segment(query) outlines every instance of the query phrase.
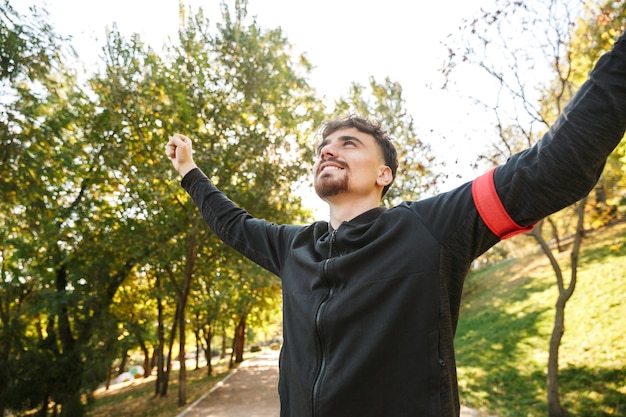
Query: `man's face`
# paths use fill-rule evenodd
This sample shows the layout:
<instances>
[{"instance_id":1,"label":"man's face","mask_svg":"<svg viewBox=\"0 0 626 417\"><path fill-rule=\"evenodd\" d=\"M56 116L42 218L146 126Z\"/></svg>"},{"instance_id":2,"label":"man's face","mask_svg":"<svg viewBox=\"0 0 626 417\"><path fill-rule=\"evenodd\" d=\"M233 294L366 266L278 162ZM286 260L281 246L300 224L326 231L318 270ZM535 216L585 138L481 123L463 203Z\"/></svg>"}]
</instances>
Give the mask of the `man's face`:
<instances>
[{"instance_id":1,"label":"man's face","mask_svg":"<svg viewBox=\"0 0 626 417\"><path fill-rule=\"evenodd\" d=\"M313 168L315 189L319 197L326 201L330 201L334 197L346 194L352 194L356 198L362 195L369 195L373 192L381 193L377 188L381 169L385 168L384 160L381 149L371 134L361 132L355 128L347 128L335 132L326 137L319 145L317 151L317 159Z\"/></svg>"}]
</instances>

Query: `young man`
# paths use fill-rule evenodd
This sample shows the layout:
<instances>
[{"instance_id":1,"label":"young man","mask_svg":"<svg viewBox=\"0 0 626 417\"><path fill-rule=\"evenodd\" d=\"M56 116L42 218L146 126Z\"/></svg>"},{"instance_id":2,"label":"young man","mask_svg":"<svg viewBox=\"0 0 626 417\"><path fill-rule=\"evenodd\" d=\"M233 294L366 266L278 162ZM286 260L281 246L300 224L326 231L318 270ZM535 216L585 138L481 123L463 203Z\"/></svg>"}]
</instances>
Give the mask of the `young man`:
<instances>
[{"instance_id":1,"label":"young man","mask_svg":"<svg viewBox=\"0 0 626 417\"><path fill-rule=\"evenodd\" d=\"M449 192L424 200L404 203L390 209L380 207L380 199L395 177L397 166L395 148L380 125L355 116L325 124L314 170L315 190L329 204L330 222L320 221L307 226L277 225L255 218L227 199L193 163L190 139L175 134L166 145L166 154L183 177L182 185L192 197L211 229L225 242L282 279L284 318L284 343L280 360L280 382L281 416L304 417L458 416L460 411L453 344L464 278L473 260L500 240L532 228L536 221L580 199L591 190L601 173L606 157L620 141L626 128L626 41L623 35L610 53L601 58L593 73L539 144L510 158L508 162L471 182Z\"/></svg>"}]
</instances>

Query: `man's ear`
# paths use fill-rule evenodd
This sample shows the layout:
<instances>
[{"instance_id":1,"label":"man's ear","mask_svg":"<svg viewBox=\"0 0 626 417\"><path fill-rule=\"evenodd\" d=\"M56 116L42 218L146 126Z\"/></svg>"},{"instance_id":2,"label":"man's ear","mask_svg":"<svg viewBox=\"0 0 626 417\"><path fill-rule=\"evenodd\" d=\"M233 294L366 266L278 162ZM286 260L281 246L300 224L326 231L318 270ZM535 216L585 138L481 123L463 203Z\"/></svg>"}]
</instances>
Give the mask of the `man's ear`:
<instances>
[{"instance_id":1,"label":"man's ear","mask_svg":"<svg viewBox=\"0 0 626 417\"><path fill-rule=\"evenodd\" d=\"M393 180L393 176L391 168L387 166L382 166L380 169L379 174L377 180L377 185L384 187L390 184Z\"/></svg>"}]
</instances>

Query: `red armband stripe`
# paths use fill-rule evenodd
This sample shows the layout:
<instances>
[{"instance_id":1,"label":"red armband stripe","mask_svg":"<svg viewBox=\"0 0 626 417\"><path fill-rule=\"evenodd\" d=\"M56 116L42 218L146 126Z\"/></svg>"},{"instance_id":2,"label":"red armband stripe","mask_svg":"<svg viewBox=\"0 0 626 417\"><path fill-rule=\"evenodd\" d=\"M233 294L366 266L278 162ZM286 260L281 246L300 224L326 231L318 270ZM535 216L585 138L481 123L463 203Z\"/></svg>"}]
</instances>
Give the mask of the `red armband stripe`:
<instances>
[{"instance_id":1,"label":"red armband stripe","mask_svg":"<svg viewBox=\"0 0 626 417\"><path fill-rule=\"evenodd\" d=\"M494 175L496 168L493 169L477 178L472 182L472 194L475 205L479 214L489 230L501 239L505 239L521 233L529 231L533 229L534 225L526 227L520 226L509 216L500 199L495 188Z\"/></svg>"}]
</instances>

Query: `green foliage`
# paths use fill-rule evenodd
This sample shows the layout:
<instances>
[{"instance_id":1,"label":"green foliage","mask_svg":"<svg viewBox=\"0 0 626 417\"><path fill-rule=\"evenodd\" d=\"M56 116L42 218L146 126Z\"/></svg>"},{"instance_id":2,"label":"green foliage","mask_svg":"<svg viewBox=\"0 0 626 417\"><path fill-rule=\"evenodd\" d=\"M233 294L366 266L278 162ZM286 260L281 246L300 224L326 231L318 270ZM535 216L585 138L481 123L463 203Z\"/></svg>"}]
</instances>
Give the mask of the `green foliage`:
<instances>
[{"instance_id":1,"label":"green foliage","mask_svg":"<svg viewBox=\"0 0 626 417\"><path fill-rule=\"evenodd\" d=\"M112 338L108 329L107 299L113 295L116 284L131 267L129 258L120 263L119 251L115 251L118 225L114 218L115 208L106 198L107 193L94 187L99 172L90 144L82 140L82 132L77 129L79 119L89 119L93 108L77 86L70 70L64 67L60 41L36 13L31 22L13 12L5 1L2 8L2 35L8 41L3 46L2 114L1 169L2 192L0 218L2 225L0 251L2 263L0 287L0 329L1 333L0 412L8 408L47 407L47 399L65 405L61 415L81 415L81 395L96 386L103 376L101 364ZM87 360L93 361L91 367L84 366ZM100 246L99 239L108 246Z\"/></svg>"},{"instance_id":2,"label":"green foliage","mask_svg":"<svg viewBox=\"0 0 626 417\"><path fill-rule=\"evenodd\" d=\"M268 300L278 300L278 281L221 245L205 226L195 207L173 180L173 171L162 150L168 135L179 132L189 135L194 142L195 159L207 174L229 197L256 216L269 218L277 222L298 222L307 217L294 193L295 186L310 169L312 146L307 143L312 124L321 119L320 106L304 77L311 67L305 59L293 57L288 43L280 30L263 31L247 17L245 2L236 2L234 13L224 3L216 34L211 32L201 10L185 18L177 42L167 45L161 55L156 54L136 37L126 41L116 32L109 33L105 53L105 71L91 81L103 110L98 116L98 125L105 128L101 134L108 137L119 156L121 185L126 192L129 213L136 213L149 233L145 242L135 241L150 249L142 266L142 275L149 280L167 277L160 292L143 292L147 305L151 296L161 297L164 304L170 306L168 320L172 320L170 339L177 323L179 327L186 323L180 311L190 301L196 334L211 337L216 324L227 327L231 317L240 314L260 315ZM138 315L147 322L157 319L127 302L117 308L134 337L153 336L147 343L156 347L155 333L141 332L135 325ZM130 281L129 295L144 287L140 279Z\"/></svg>"},{"instance_id":3,"label":"green foliage","mask_svg":"<svg viewBox=\"0 0 626 417\"><path fill-rule=\"evenodd\" d=\"M49 72L49 68L59 62L59 38L47 23L45 13L33 7L31 16L20 16L13 8L8 0L1 0L0 10L0 79L12 82L29 80L33 81L45 78Z\"/></svg>"},{"instance_id":4,"label":"green foliage","mask_svg":"<svg viewBox=\"0 0 626 417\"><path fill-rule=\"evenodd\" d=\"M455 340L462 400L474 407L488 409L500 417L539 416L546 415L545 390L547 354L557 292L551 267L542 254L537 254L480 269L471 273L468 279L461 318ZM626 412L626 393L624 389L626 382L626 338L621 324L626 313L626 306L623 302L626 258L626 224L622 222L600 231L589 233L585 239L580 258L578 288L566 308L566 329L561 349L561 368L559 374L564 406L574 416L598 416L621 415Z\"/></svg>"},{"instance_id":5,"label":"green foliage","mask_svg":"<svg viewBox=\"0 0 626 417\"><path fill-rule=\"evenodd\" d=\"M163 149L169 135L180 131L193 137L198 161L226 192L255 215L283 222L302 221L307 215L292 191L309 169L313 147L307 143L312 127L321 121L321 106L304 78L311 67L304 57L293 57L288 41L279 30L264 31L246 17L246 2L237 2L233 15L225 3L217 33L212 33L201 11L188 17L181 29L179 39L157 54L136 36L126 39L115 31L108 32L101 69L82 86L64 64L63 42L42 19L25 24L26 17L15 14L5 0L0 8L2 45L1 171L0 232L0 415L9 407L17 412L37 408L75 417L83 414L84 400L103 379L114 358L131 345L153 350L158 344L157 323L173 322L177 304L184 308L191 290L194 310L206 305L210 323L218 314L225 327L234 313L243 310L262 319L264 308L276 309L279 291L278 282L218 245L181 188ZM191 289L193 277L203 284Z\"/></svg>"}]
</instances>

